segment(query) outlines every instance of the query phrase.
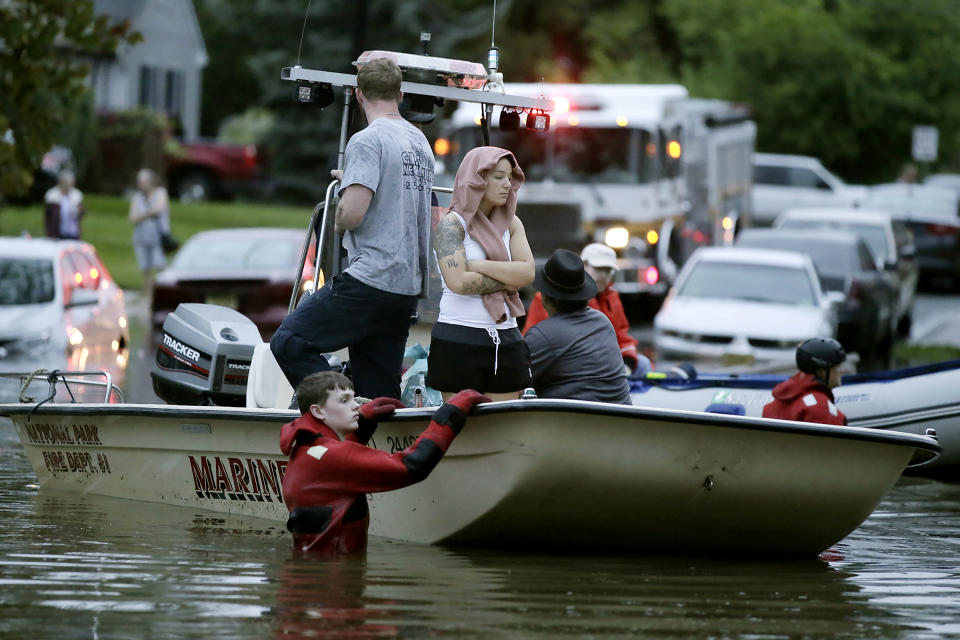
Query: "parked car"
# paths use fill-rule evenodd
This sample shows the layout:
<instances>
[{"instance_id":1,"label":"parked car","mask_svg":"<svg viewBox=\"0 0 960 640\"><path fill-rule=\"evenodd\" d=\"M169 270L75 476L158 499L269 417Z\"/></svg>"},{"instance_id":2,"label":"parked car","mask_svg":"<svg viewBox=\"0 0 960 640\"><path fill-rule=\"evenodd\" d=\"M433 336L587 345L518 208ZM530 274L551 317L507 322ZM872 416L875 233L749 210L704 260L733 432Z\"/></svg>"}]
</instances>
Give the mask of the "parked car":
<instances>
[{"instance_id":1,"label":"parked car","mask_svg":"<svg viewBox=\"0 0 960 640\"><path fill-rule=\"evenodd\" d=\"M863 208L812 208L788 210L781 214L774 223L774 228L795 229L825 228L830 230L854 233L864 239L877 259L879 269L887 272L897 296L897 321L898 333L908 336L913 316L913 309L918 280L918 269L912 237L909 231L903 223L895 220L886 212Z\"/></svg>"},{"instance_id":2,"label":"parked car","mask_svg":"<svg viewBox=\"0 0 960 640\"><path fill-rule=\"evenodd\" d=\"M182 302L203 302L233 308L244 314L258 326L265 339L269 339L286 316L293 286L306 290L311 285L314 271L311 255L299 279L295 275L303 241L303 230L281 228L238 228L214 230L197 233L186 241L168 268L158 273L154 285L151 315L154 327L159 329L167 315Z\"/></svg>"},{"instance_id":3,"label":"parked car","mask_svg":"<svg viewBox=\"0 0 960 640\"><path fill-rule=\"evenodd\" d=\"M728 364L745 364L794 361L796 346L804 339L815 336L834 337L837 324L836 308L844 296L838 293L828 294L822 290L814 265L809 256L797 252L733 247L698 248L681 271L674 286L654 320L654 341L658 357L668 359L721 360Z\"/></svg>"},{"instance_id":4,"label":"parked car","mask_svg":"<svg viewBox=\"0 0 960 640\"><path fill-rule=\"evenodd\" d=\"M960 174L932 174L927 177L922 184L929 186L935 186L952 190L960 194Z\"/></svg>"},{"instance_id":5,"label":"parked car","mask_svg":"<svg viewBox=\"0 0 960 640\"><path fill-rule=\"evenodd\" d=\"M921 284L927 287L942 283L957 287L960 283L960 209L960 192L937 186L895 183L872 186L863 205L886 211L895 219L905 224L913 234L916 256Z\"/></svg>"},{"instance_id":6,"label":"parked car","mask_svg":"<svg viewBox=\"0 0 960 640\"><path fill-rule=\"evenodd\" d=\"M878 269L875 257L863 239L853 234L822 230L745 229L737 237L735 246L795 251L808 255L814 263L823 291L843 293L844 300L837 310L837 339L849 350L856 350L863 356L872 354L884 357L888 355L896 330L896 292L886 274Z\"/></svg>"},{"instance_id":7,"label":"parked car","mask_svg":"<svg viewBox=\"0 0 960 640\"><path fill-rule=\"evenodd\" d=\"M106 370L112 375L114 384L121 384L127 363L129 336L123 292L118 288L92 245L83 242L22 238L0 238L0 369L6 372L31 371L39 368L69 370Z\"/></svg>"},{"instance_id":8,"label":"parked car","mask_svg":"<svg viewBox=\"0 0 960 640\"><path fill-rule=\"evenodd\" d=\"M818 206L845 207L855 206L866 194L866 187L846 184L838 177L827 170L817 158L797 155L756 153L753 157L753 193L754 223L759 226L769 226L780 213L789 208Z\"/></svg>"},{"instance_id":9,"label":"parked car","mask_svg":"<svg viewBox=\"0 0 960 640\"><path fill-rule=\"evenodd\" d=\"M183 201L201 201L226 198L236 195L259 195L268 191L267 173L262 149L255 145L229 144L206 139L187 142L180 142L175 145L177 152L166 154L167 183L170 187L171 195Z\"/></svg>"}]
</instances>

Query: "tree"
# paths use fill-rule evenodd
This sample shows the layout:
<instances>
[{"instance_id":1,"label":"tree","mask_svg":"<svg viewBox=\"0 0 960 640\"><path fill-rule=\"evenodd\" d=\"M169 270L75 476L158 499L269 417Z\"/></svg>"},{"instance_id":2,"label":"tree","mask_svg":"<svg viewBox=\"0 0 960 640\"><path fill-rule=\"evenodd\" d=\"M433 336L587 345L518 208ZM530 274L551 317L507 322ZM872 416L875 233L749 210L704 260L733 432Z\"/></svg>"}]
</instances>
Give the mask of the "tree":
<instances>
[{"instance_id":1,"label":"tree","mask_svg":"<svg viewBox=\"0 0 960 640\"><path fill-rule=\"evenodd\" d=\"M256 97L245 105L237 104L234 110L263 105L274 113L274 124L265 140L272 179L281 197L312 201L323 194L330 179L328 171L335 166L342 111L334 105L321 111L315 107L296 103L294 84L280 79L280 69L300 63L304 67L346 73L356 72L351 63L363 50L374 49L420 52L419 36L421 31L432 32L431 55L452 56L456 44L479 33L489 33L491 8L474 8L465 0L415 0L399 3L392 0L357 0L348 4L313 1L303 23L306 4L301 0L200 0L202 17L217 24L204 26L205 32L217 32L216 42L208 43L212 60L205 73L205 84L237 77L242 78L244 92L248 92L247 78L252 76L257 86ZM233 43L230 56L221 56L213 47L229 45L218 43ZM482 46L469 59L484 60L486 45ZM358 128L361 116L351 125ZM338 101L343 92L336 90Z\"/></svg>"},{"instance_id":2,"label":"tree","mask_svg":"<svg viewBox=\"0 0 960 640\"><path fill-rule=\"evenodd\" d=\"M819 156L843 176L860 181L891 180L910 155L910 132L914 124L932 124L940 127L942 148L956 149L960 134L960 106L952 98L960 89L960 16L951 0L894 3L865 0L740 0L734 4L723 0L663 0L662 11L678 34L680 79L696 94L750 103L758 128L758 149Z\"/></svg>"},{"instance_id":3,"label":"tree","mask_svg":"<svg viewBox=\"0 0 960 640\"><path fill-rule=\"evenodd\" d=\"M11 195L24 193L32 183L34 170L39 166L41 157L56 141L56 132L71 120L89 91L84 81L90 69L81 61L84 56L112 54L120 42L137 42L140 36L131 32L129 23L109 24L106 17L94 17L92 0L13 0L0 3L0 194Z\"/></svg>"}]
</instances>

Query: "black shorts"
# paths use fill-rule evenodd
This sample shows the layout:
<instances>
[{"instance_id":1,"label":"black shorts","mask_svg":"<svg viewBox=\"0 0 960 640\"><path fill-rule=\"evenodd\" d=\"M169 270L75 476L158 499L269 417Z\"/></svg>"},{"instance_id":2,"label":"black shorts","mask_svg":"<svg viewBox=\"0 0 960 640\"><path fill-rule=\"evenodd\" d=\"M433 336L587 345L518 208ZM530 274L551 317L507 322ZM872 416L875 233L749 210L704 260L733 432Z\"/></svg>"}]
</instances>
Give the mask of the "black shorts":
<instances>
[{"instance_id":1,"label":"black shorts","mask_svg":"<svg viewBox=\"0 0 960 640\"><path fill-rule=\"evenodd\" d=\"M500 342L498 347L487 330L437 322L432 330L426 382L429 387L444 392L456 392L468 388L487 393L505 393L522 390L532 385L529 349L518 328L497 330Z\"/></svg>"}]
</instances>

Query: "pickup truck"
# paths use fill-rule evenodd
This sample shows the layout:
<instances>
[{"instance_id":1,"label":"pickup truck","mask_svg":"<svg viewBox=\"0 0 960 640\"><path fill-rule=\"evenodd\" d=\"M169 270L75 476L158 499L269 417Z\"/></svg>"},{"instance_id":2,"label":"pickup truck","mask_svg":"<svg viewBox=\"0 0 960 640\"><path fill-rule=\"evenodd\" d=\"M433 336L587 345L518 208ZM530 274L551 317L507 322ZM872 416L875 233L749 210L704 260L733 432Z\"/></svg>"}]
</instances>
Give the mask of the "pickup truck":
<instances>
[{"instance_id":1,"label":"pickup truck","mask_svg":"<svg viewBox=\"0 0 960 640\"><path fill-rule=\"evenodd\" d=\"M269 190L265 160L262 150L255 145L227 144L212 140L200 139L189 142L178 142L175 151L166 155L167 182L172 196L184 201L197 201L227 198L237 195L262 195Z\"/></svg>"},{"instance_id":2,"label":"pickup truck","mask_svg":"<svg viewBox=\"0 0 960 640\"><path fill-rule=\"evenodd\" d=\"M825 168L818 158L797 155L754 153L753 158L753 199L754 223L760 226L769 226L783 210L800 207L855 207L868 194L865 186L849 185Z\"/></svg>"}]
</instances>

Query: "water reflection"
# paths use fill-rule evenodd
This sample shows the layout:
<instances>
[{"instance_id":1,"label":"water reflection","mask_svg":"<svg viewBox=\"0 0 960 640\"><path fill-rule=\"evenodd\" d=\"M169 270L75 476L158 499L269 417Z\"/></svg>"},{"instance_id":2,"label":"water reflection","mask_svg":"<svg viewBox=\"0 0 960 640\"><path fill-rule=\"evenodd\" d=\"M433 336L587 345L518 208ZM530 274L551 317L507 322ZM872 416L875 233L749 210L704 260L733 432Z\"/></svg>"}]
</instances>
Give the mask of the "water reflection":
<instances>
[{"instance_id":1,"label":"water reflection","mask_svg":"<svg viewBox=\"0 0 960 640\"><path fill-rule=\"evenodd\" d=\"M0 637L199 637L248 638L442 636L572 637L627 636L714 638L752 637L931 638L960 633L960 577L957 570L960 487L923 480L902 481L867 523L822 559L806 562L716 561L625 556L579 557L446 549L374 539L366 557L323 562L295 556L282 524L93 496L39 492L11 426L0 427Z\"/></svg>"}]
</instances>

